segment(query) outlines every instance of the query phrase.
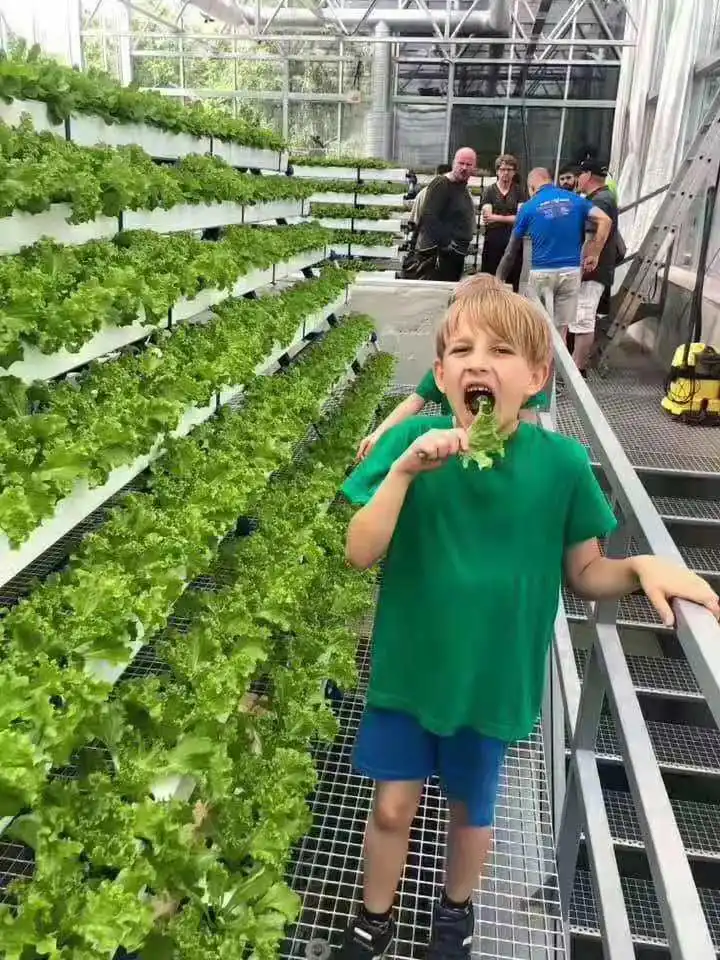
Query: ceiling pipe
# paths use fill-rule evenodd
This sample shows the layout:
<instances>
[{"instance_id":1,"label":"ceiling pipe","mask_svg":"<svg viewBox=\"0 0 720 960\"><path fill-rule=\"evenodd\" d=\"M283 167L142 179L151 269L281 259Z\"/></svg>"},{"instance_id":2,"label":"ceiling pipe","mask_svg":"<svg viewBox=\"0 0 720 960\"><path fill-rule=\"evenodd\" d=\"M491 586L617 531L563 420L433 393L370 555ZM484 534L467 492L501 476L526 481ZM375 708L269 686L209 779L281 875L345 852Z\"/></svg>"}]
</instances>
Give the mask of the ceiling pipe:
<instances>
[{"instance_id":1,"label":"ceiling pipe","mask_svg":"<svg viewBox=\"0 0 720 960\"><path fill-rule=\"evenodd\" d=\"M418 29L437 27L450 33L460 25L463 33L473 33L488 36L508 36L511 28L510 0L491 0L490 9L484 11L450 10L433 10L388 8L375 6L369 13L366 7L334 7L332 11L325 8L319 9L259 7L248 4L232 4L224 0L193 0L193 5L209 16L239 26L253 25L260 28L268 21L286 27L307 27L321 23L332 29L340 21L349 29L361 23L373 27L381 23L386 24L390 30L411 28Z\"/></svg>"}]
</instances>

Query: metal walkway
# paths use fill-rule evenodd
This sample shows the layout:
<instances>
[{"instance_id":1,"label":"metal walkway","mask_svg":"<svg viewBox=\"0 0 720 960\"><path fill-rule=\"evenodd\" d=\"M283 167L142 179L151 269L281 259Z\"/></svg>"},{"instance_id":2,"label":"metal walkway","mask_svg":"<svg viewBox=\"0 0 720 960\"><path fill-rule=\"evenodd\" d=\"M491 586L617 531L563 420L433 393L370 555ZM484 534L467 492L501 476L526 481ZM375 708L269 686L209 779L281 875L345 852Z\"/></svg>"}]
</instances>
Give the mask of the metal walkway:
<instances>
[{"instance_id":1,"label":"metal walkway","mask_svg":"<svg viewBox=\"0 0 720 960\"><path fill-rule=\"evenodd\" d=\"M509 752L503 770L497 806L494 845L487 874L475 896L477 922L473 956L506 960L560 960L564 957L557 886L546 879L554 874L554 851L541 738L539 728L532 737L515 745ZM372 799L372 782L353 773L350 755L362 713L369 670L368 628L360 636L360 685L353 695L344 697L337 706L340 732L336 742L316 755L320 781L312 802L314 821L311 832L301 842L291 871L290 884L303 898L302 915L282 949L282 958L303 958L308 955L308 944L316 940L336 944L360 903L362 844ZM427 786L412 830L409 857L397 900L398 936L387 957L405 960L421 957L428 938L433 900L441 893L447 811L436 782Z\"/></svg>"},{"instance_id":2,"label":"metal walkway","mask_svg":"<svg viewBox=\"0 0 720 960\"><path fill-rule=\"evenodd\" d=\"M622 445L633 467L665 471L720 472L720 428L688 426L675 420L659 406L664 392L663 375L649 366L642 356L625 350L620 359L622 365L603 377L596 369L589 372L589 385L605 416ZM585 433L570 398L562 393L558 396L558 430L587 443Z\"/></svg>"}]
</instances>

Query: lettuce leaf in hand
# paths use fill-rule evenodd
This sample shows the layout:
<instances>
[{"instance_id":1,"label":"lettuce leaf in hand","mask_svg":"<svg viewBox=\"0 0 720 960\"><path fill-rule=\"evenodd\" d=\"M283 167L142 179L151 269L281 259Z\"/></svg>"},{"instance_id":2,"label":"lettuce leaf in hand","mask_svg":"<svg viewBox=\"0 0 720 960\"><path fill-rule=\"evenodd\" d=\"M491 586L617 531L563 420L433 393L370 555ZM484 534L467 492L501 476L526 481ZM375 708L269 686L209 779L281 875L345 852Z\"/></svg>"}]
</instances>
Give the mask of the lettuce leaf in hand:
<instances>
[{"instance_id":1,"label":"lettuce leaf in hand","mask_svg":"<svg viewBox=\"0 0 720 960\"><path fill-rule=\"evenodd\" d=\"M493 457L504 457L506 436L500 431L497 420L494 414L494 405L491 399L485 398L480 401L479 411L468 432L469 444L469 451L463 455L463 465L466 469L472 460L480 469L492 468L494 462Z\"/></svg>"}]
</instances>

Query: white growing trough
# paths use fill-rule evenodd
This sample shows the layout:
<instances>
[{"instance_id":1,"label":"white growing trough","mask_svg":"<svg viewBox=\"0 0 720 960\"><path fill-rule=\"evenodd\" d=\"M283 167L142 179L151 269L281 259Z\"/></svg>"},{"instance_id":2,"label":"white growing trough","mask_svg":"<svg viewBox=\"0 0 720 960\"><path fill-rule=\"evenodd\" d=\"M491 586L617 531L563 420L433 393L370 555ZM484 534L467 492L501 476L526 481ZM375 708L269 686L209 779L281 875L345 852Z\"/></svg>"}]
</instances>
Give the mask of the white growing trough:
<instances>
[{"instance_id":1,"label":"white growing trough","mask_svg":"<svg viewBox=\"0 0 720 960\"><path fill-rule=\"evenodd\" d=\"M99 216L91 221L74 224L67 222L72 215L71 205L64 204L54 204L46 211L35 214L19 211L15 211L8 217L0 219L0 255L17 253L24 247L32 245L44 237L52 238L55 242L70 245L80 245L92 240L107 239L118 233L119 221L116 217Z\"/></svg>"},{"instance_id":2,"label":"white growing trough","mask_svg":"<svg viewBox=\"0 0 720 960\"><path fill-rule=\"evenodd\" d=\"M99 144L114 146L138 145L151 156L161 159L176 159L192 154L205 154L211 152L211 142L209 137L198 138L186 133L174 133L147 124L123 123L108 124L100 117L92 115L76 114L69 119L70 139L80 146L95 146Z\"/></svg>"}]
</instances>

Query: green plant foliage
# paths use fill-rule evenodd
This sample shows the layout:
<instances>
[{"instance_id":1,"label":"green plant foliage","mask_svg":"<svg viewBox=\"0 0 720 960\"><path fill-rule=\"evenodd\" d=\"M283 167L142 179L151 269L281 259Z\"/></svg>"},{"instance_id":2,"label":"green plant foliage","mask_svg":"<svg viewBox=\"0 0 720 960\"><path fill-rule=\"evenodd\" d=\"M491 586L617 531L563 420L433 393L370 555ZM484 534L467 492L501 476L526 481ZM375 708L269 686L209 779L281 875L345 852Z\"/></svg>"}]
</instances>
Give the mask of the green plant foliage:
<instances>
[{"instance_id":1,"label":"green plant foliage","mask_svg":"<svg viewBox=\"0 0 720 960\"><path fill-rule=\"evenodd\" d=\"M299 903L283 880L291 845L310 827L306 799L316 780L308 749L313 738L332 739L337 725L323 692L328 677L345 686L354 683L355 638L348 626L368 612L374 589L372 574L355 575L343 561L346 509L331 503L360 436L366 431L393 370L391 358L377 354L318 426L321 438L253 500L245 499L257 518L257 532L228 543L213 572L224 582L217 592L185 594L176 612L191 621L189 632L166 631L154 651L167 667L160 675L120 681L113 699L83 732L108 751L113 769L89 771L80 758L77 780L44 782L32 813L17 819L8 832L32 848L36 863L33 877L15 884L10 892L16 903L0 907L0 931L7 960L19 960L30 952L60 957L111 955L120 947L147 957L273 959L287 922L295 918ZM192 778L192 803L153 800L154 784L170 775ZM261 679L267 692L260 698L249 691Z\"/></svg>"},{"instance_id":2,"label":"green plant foliage","mask_svg":"<svg viewBox=\"0 0 720 960\"><path fill-rule=\"evenodd\" d=\"M64 246L45 239L13 256L0 257L0 362L5 367L22 358L25 345L32 346L49 355L62 348L75 352L105 326L125 326L142 320L158 323L181 297L191 299L206 289L230 290L239 278L254 269L263 269L308 250L323 248L330 233L314 223L277 227L237 227L228 229L222 240L209 244L189 234L160 235L151 231L127 231L108 241L93 241L81 246Z\"/></svg>"},{"instance_id":3,"label":"green plant foliage","mask_svg":"<svg viewBox=\"0 0 720 960\"><path fill-rule=\"evenodd\" d=\"M303 320L324 308L344 292L353 274L329 265L319 278L302 281L277 296L264 296L258 299L231 299L218 306L208 323L183 325L171 332L159 332L145 351L124 356L114 363L94 362L78 380L40 383L27 387L14 378L0 378L0 529L14 546L23 542L44 518L51 516L59 500L71 493L79 479L93 487L106 482L111 470L150 452L178 426L182 414L195 405L205 405L221 388L250 382L257 366L276 346L289 346Z\"/></svg>"},{"instance_id":4,"label":"green plant foliage","mask_svg":"<svg viewBox=\"0 0 720 960\"><path fill-rule=\"evenodd\" d=\"M310 213L312 217L338 219L364 219L371 220L400 219L401 211L395 207L377 206L362 206L356 207L349 204L342 204L314 202L310 205Z\"/></svg>"},{"instance_id":5,"label":"green plant foliage","mask_svg":"<svg viewBox=\"0 0 720 960\"><path fill-rule=\"evenodd\" d=\"M374 232L368 231L356 232L348 230L330 230L331 238L329 243L334 244L340 244L349 243L364 246L391 246L395 245L396 241L394 234L387 232Z\"/></svg>"},{"instance_id":6,"label":"green plant foliage","mask_svg":"<svg viewBox=\"0 0 720 960\"><path fill-rule=\"evenodd\" d=\"M346 167L372 169L380 169L397 168L398 164L391 161L386 161L375 158L362 157L302 155L297 154L290 157L290 164L301 166L340 167Z\"/></svg>"},{"instance_id":7,"label":"green plant foliage","mask_svg":"<svg viewBox=\"0 0 720 960\"><path fill-rule=\"evenodd\" d=\"M312 186L305 180L283 176L255 176L240 173L217 157L190 155L171 165L158 165L138 146L118 147L82 147L48 132L37 134L26 117L18 128L12 128L0 122L0 216L7 216L16 210L33 214L48 210L53 203L68 203L72 211L70 223L90 222L99 215L114 217L127 210L169 209L180 204L207 204L226 202L249 205L267 201L305 198L312 193Z\"/></svg>"},{"instance_id":8,"label":"green plant foliage","mask_svg":"<svg viewBox=\"0 0 720 960\"><path fill-rule=\"evenodd\" d=\"M46 102L50 119L57 124L77 113L97 115L107 123L145 123L173 133L186 133L198 137L214 136L221 140L259 148L281 150L284 145L282 138L252 122L217 111L209 112L200 105L187 106L170 97L138 89L135 85L122 86L110 76L94 69L84 72L65 66L41 53L39 47L28 49L20 45L12 55L0 51L0 96L7 102L17 99Z\"/></svg>"},{"instance_id":9,"label":"green plant foliage","mask_svg":"<svg viewBox=\"0 0 720 960\"><path fill-rule=\"evenodd\" d=\"M231 530L238 516L260 495L270 474L288 461L331 388L341 379L356 352L372 331L372 323L365 317L355 317L330 332L319 347L310 349L287 375L257 379L248 386L241 415L227 410L183 439L171 441L165 454L153 465L151 493L131 495L104 526L87 538L75 562L60 575L49 579L9 613L0 625L0 680L4 694L0 711L0 750L6 761L0 772L0 817L33 803L50 766L66 764L75 749L86 739L88 721L100 718L98 707L108 693L106 682L87 675L87 664L99 658L115 662L129 658L133 641L160 628L188 582L210 563L220 539Z\"/></svg>"}]
</instances>

